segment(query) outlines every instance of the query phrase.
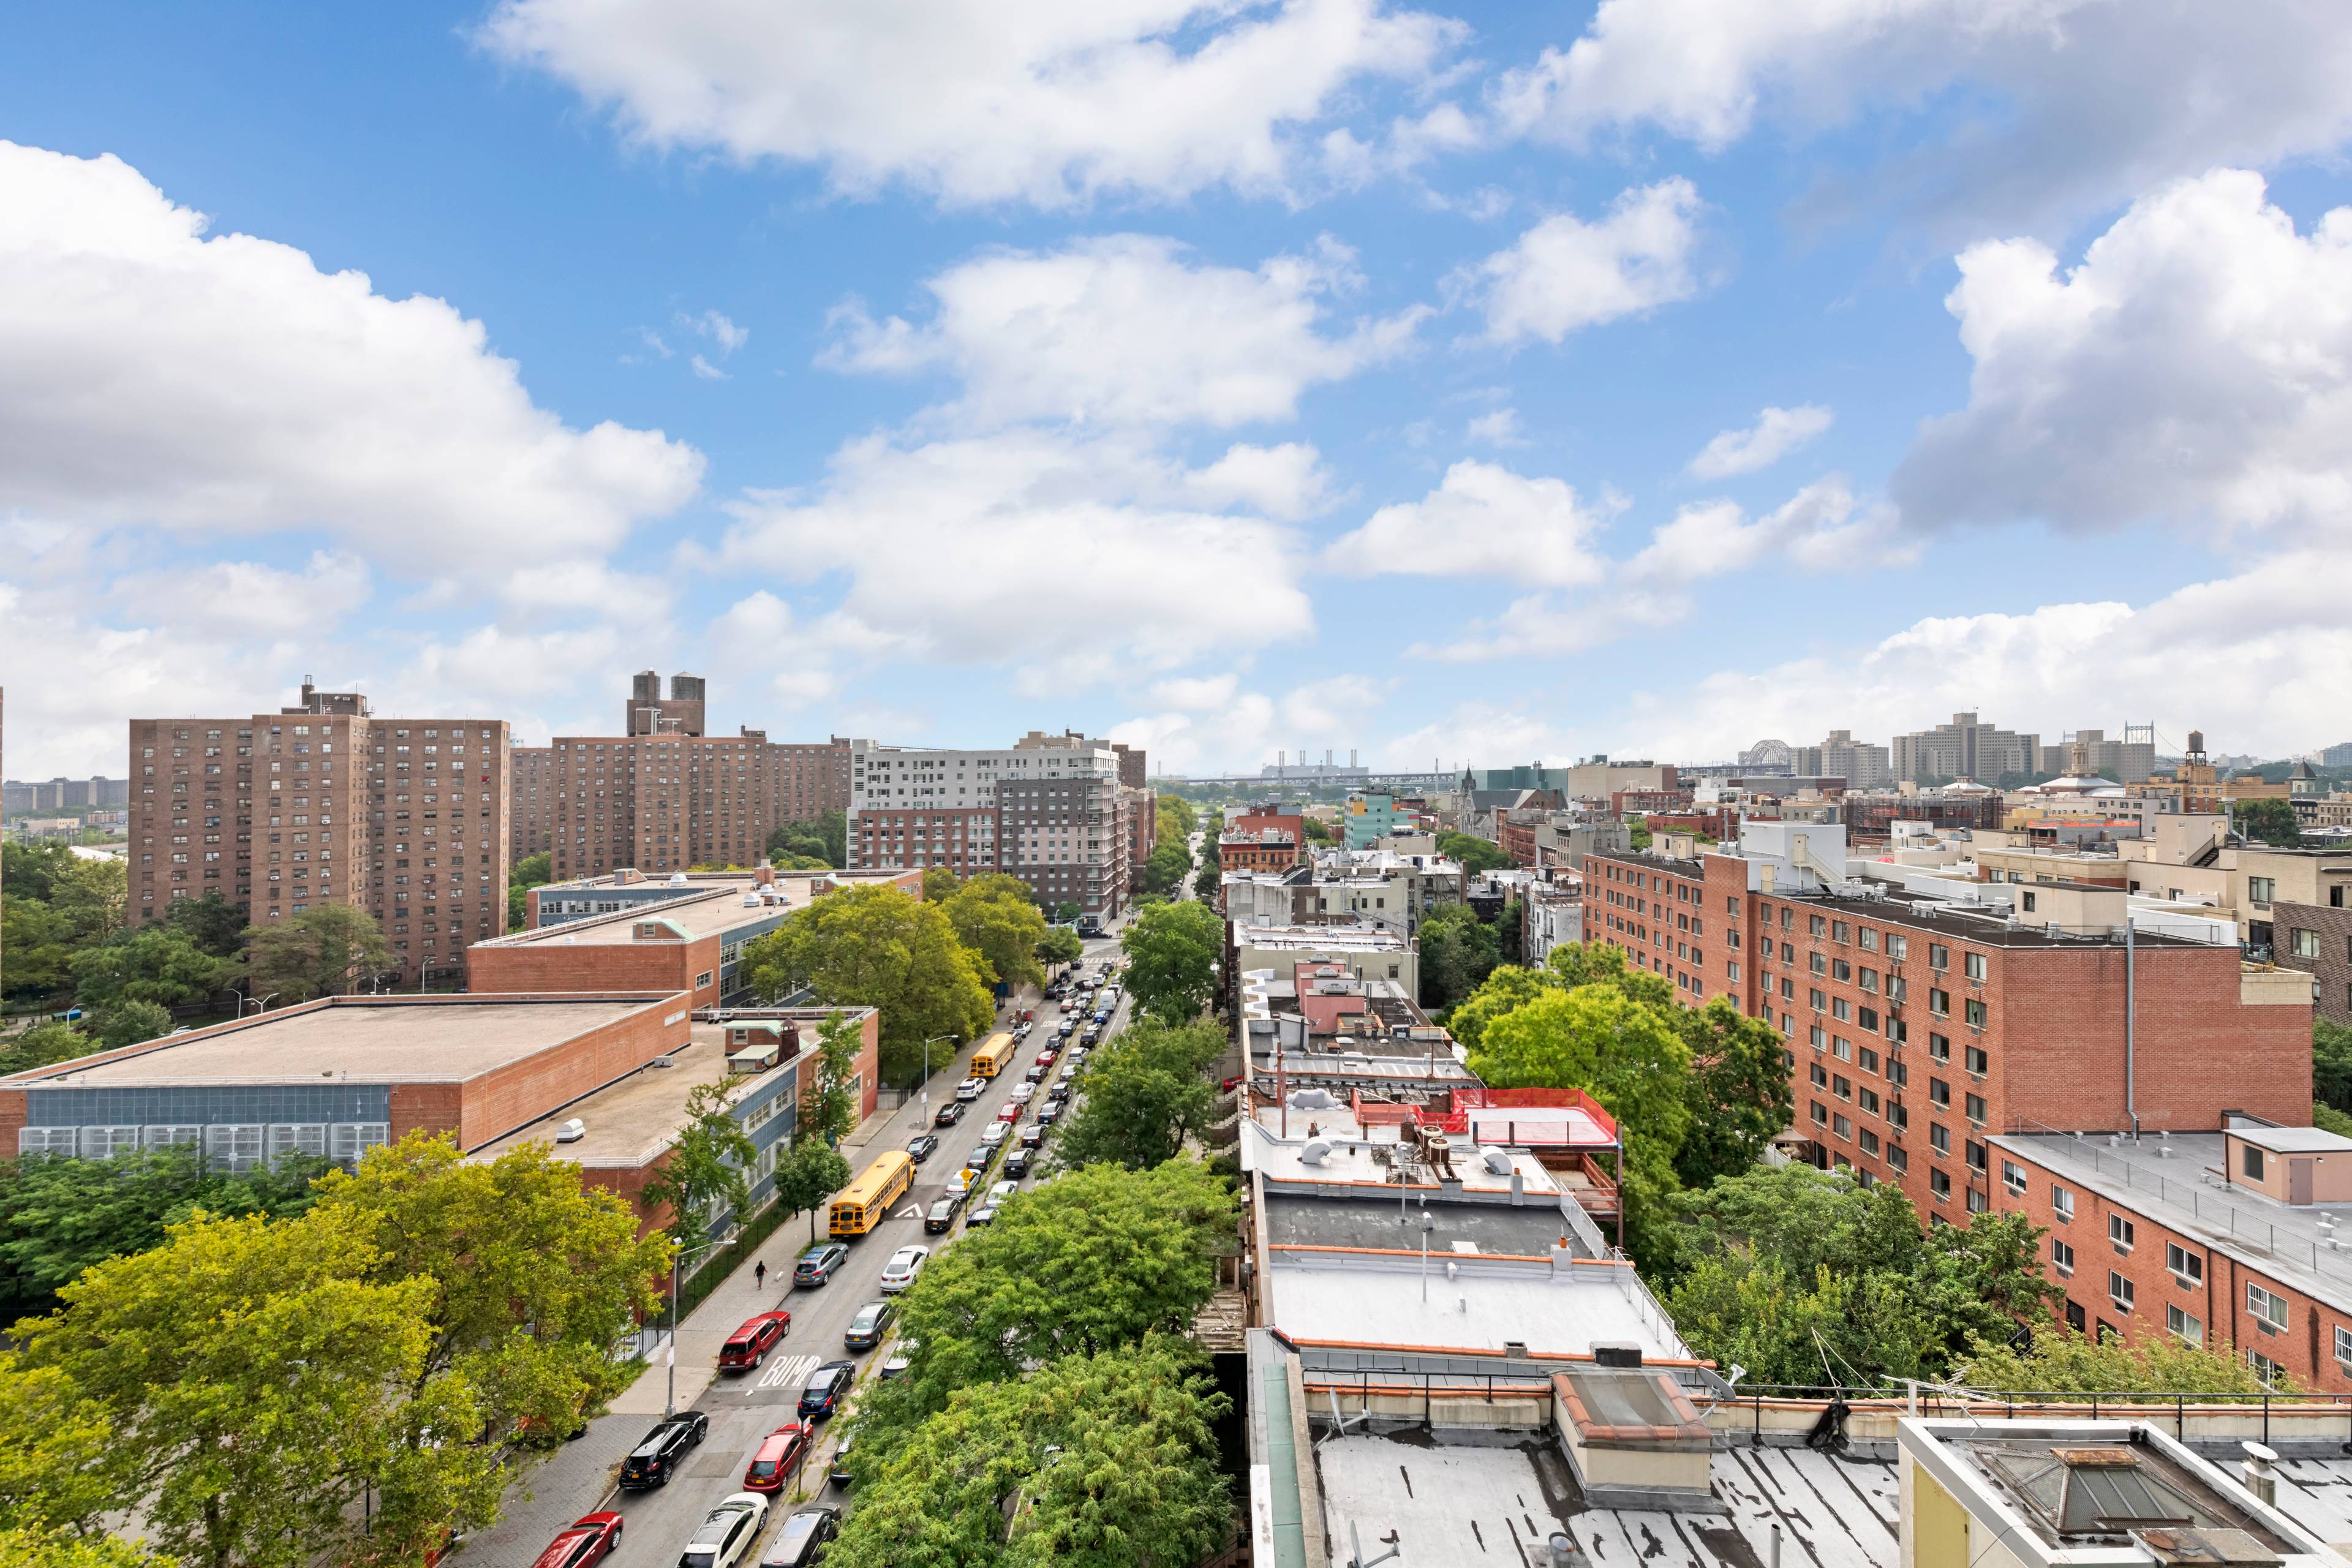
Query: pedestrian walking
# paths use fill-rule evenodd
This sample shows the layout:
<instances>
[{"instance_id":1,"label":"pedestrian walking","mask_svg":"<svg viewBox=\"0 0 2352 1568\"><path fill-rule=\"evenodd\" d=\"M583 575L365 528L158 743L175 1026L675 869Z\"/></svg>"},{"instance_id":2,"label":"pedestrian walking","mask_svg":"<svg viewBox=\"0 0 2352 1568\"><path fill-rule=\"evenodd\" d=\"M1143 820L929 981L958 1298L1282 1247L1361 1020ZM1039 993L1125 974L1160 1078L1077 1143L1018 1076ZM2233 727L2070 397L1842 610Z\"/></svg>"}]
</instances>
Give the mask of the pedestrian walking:
<instances>
[{"instance_id":1,"label":"pedestrian walking","mask_svg":"<svg viewBox=\"0 0 2352 1568\"><path fill-rule=\"evenodd\" d=\"M755 1262L755 1288L763 1289L766 1268L763 1259Z\"/></svg>"}]
</instances>

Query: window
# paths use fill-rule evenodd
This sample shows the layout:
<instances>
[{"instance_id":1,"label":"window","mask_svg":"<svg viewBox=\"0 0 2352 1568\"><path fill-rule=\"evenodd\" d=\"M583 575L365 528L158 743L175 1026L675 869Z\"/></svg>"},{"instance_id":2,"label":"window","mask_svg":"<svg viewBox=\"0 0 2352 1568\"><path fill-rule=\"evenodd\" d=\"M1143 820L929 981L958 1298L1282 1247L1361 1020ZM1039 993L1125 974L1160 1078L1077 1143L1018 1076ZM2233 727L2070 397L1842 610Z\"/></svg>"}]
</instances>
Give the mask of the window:
<instances>
[{"instance_id":1,"label":"window","mask_svg":"<svg viewBox=\"0 0 2352 1568\"><path fill-rule=\"evenodd\" d=\"M1969 952L1963 955L1964 971L1967 980L1980 983L1987 978L1987 961L1984 953Z\"/></svg>"},{"instance_id":2,"label":"window","mask_svg":"<svg viewBox=\"0 0 2352 1568\"><path fill-rule=\"evenodd\" d=\"M1832 1092L1839 1098L1851 1100L1853 1097L1851 1081L1842 1074L1832 1079Z\"/></svg>"},{"instance_id":3,"label":"window","mask_svg":"<svg viewBox=\"0 0 2352 1568\"><path fill-rule=\"evenodd\" d=\"M2201 1283L2203 1277L2203 1259L2200 1254L2194 1253L2177 1243L2167 1241L2167 1268L2185 1287L2194 1287Z\"/></svg>"},{"instance_id":4,"label":"window","mask_svg":"<svg viewBox=\"0 0 2352 1568\"><path fill-rule=\"evenodd\" d=\"M1984 1145L1969 1140L1964 1144L1965 1161L1970 1169L1981 1173L1987 1169L1987 1152Z\"/></svg>"},{"instance_id":5,"label":"window","mask_svg":"<svg viewBox=\"0 0 2352 1568\"><path fill-rule=\"evenodd\" d=\"M1928 952L1928 963L1931 969L1941 970L1948 969L1949 965L1948 949L1945 944L1930 943Z\"/></svg>"},{"instance_id":6,"label":"window","mask_svg":"<svg viewBox=\"0 0 2352 1568\"><path fill-rule=\"evenodd\" d=\"M1899 1173L1907 1170L1907 1152L1898 1144L1888 1148L1887 1158L1890 1166Z\"/></svg>"},{"instance_id":7,"label":"window","mask_svg":"<svg viewBox=\"0 0 2352 1568\"><path fill-rule=\"evenodd\" d=\"M1948 1174L1940 1169L1933 1169L1930 1173L1929 1185L1932 1194L1938 1199L1948 1199L1951 1185Z\"/></svg>"},{"instance_id":8,"label":"window","mask_svg":"<svg viewBox=\"0 0 2352 1568\"><path fill-rule=\"evenodd\" d=\"M2127 1313L2132 1312L2136 1291L2134 1284L2118 1271L2111 1270L2108 1282L2111 1302L2119 1312Z\"/></svg>"},{"instance_id":9,"label":"window","mask_svg":"<svg viewBox=\"0 0 2352 1568\"><path fill-rule=\"evenodd\" d=\"M2117 1252L2127 1255L2133 1248L2136 1232L2134 1223L2121 1215L2110 1214L2108 1224L2108 1232L2111 1245Z\"/></svg>"},{"instance_id":10,"label":"window","mask_svg":"<svg viewBox=\"0 0 2352 1568\"><path fill-rule=\"evenodd\" d=\"M1931 1058L1937 1061L1948 1061L1949 1055L1949 1042L1947 1037L1930 1032L1927 1041L1927 1052Z\"/></svg>"},{"instance_id":11,"label":"window","mask_svg":"<svg viewBox=\"0 0 2352 1568\"><path fill-rule=\"evenodd\" d=\"M1809 1102L1811 1119L1816 1124L1826 1125L1828 1119L1827 1108L1819 1100Z\"/></svg>"},{"instance_id":12,"label":"window","mask_svg":"<svg viewBox=\"0 0 2352 1568\"><path fill-rule=\"evenodd\" d=\"M2275 1384L2283 1378L2284 1371L2282 1365L2263 1355L2259 1351L2250 1350L2248 1353L2249 1363L2258 1377L2266 1384Z\"/></svg>"},{"instance_id":13,"label":"window","mask_svg":"<svg viewBox=\"0 0 2352 1568\"><path fill-rule=\"evenodd\" d=\"M1852 1126L1848 1118L1841 1114L1834 1117L1832 1125L1835 1135L1843 1139L1851 1139Z\"/></svg>"},{"instance_id":14,"label":"window","mask_svg":"<svg viewBox=\"0 0 2352 1568\"><path fill-rule=\"evenodd\" d=\"M1972 1045L1966 1047L1964 1053L1964 1064L1967 1071L1980 1078L1987 1073L1989 1061L1987 1053L1980 1047Z\"/></svg>"},{"instance_id":15,"label":"window","mask_svg":"<svg viewBox=\"0 0 2352 1568\"><path fill-rule=\"evenodd\" d=\"M2075 1260L2074 1249L2070 1244L2059 1238L2052 1237L2052 1259L2053 1267L2061 1275L2071 1276L2074 1269Z\"/></svg>"},{"instance_id":16,"label":"window","mask_svg":"<svg viewBox=\"0 0 2352 1568\"><path fill-rule=\"evenodd\" d=\"M1948 1108L1950 1101L1949 1085L1942 1079L1931 1078L1928 1084L1928 1098L1931 1103L1943 1108Z\"/></svg>"},{"instance_id":17,"label":"window","mask_svg":"<svg viewBox=\"0 0 2352 1568\"><path fill-rule=\"evenodd\" d=\"M1931 987L1928 994L1929 1012L1938 1017L1949 1016L1949 995L1944 989Z\"/></svg>"},{"instance_id":18,"label":"window","mask_svg":"<svg viewBox=\"0 0 2352 1568\"><path fill-rule=\"evenodd\" d=\"M2340 1325L2334 1330L2334 1354L2340 1363L2352 1365L2352 1330Z\"/></svg>"},{"instance_id":19,"label":"window","mask_svg":"<svg viewBox=\"0 0 2352 1568\"><path fill-rule=\"evenodd\" d=\"M2319 932L2296 927L2291 933L2291 952L2294 956L2316 959L2319 952Z\"/></svg>"},{"instance_id":20,"label":"window","mask_svg":"<svg viewBox=\"0 0 2352 1568\"><path fill-rule=\"evenodd\" d=\"M2188 1313L2176 1304L2167 1304L2167 1330L2189 1344L2200 1347L2203 1343L2203 1325L2201 1320ZM2339 1330L2339 1353L2341 1353L2343 1331Z\"/></svg>"},{"instance_id":21,"label":"window","mask_svg":"<svg viewBox=\"0 0 2352 1568\"><path fill-rule=\"evenodd\" d=\"M2246 1144L2242 1146L2242 1173L2249 1181L2259 1182L2264 1180L2265 1173L2264 1151L2251 1144Z\"/></svg>"},{"instance_id":22,"label":"window","mask_svg":"<svg viewBox=\"0 0 2352 1568\"><path fill-rule=\"evenodd\" d=\"M1964 1021L1969 1028L1980 1030L1988 1026L1988 1007L1986 1003L1979 999L1970 998L1964 1001Z\"/></svg>"},{"instance_id":23,"label":"window","mask_svg":"<svg viewBox=\"0 0 2352 1568\"><path fill-rule=\"evenodd\" d=\"M2288 1304L2284 1299L2251 1281L2246 1288L2247 1310L2265 1331L2285 1331L2289 1322Z\"/></svg>"},{"instance_id":24,"label":"window","mask_svg":"<svg viewBox=\"0 0 2352 1568\"><path fill-rule=\"evenodd\" d=\"M1810 1064L1810 1074L1811 1081L1816 1087L1826 1088L1828 1083L1828 1075L1825 1069L1819 1062Z\"/></svg>"},{"instance_id":25,"label":"window","mask_svg":"<svg viewBox=\"0 0 2352 1568\"><path fill-rule=\"evenodd\" d=\"M1950 1143L1948 1129L1940 1124L1931 1124L1929 1131L1929 1142L1932 1148L1940 1153L1948 1154L1950 1151Z\"/></svg>"},{"instance_id":26,"label":"window","mask_svg":"<svg viewBox=\"0 0 2352 1568\"><path fill-rule=\"evenodd\" d=\"M2027 1189L2027 1178L2023 1168L2011 1161L2004 1159L2002 1165L2002 1178L2004 1185L2013 1194L2022 1195Z\"/></svg>"},{"instance_id":27,"label":"window","mask_svg":"<svg viewBox=\"0 0 2352 1568\"><path fill-rule=\"evenodd\" d=\"M2249 878L2249 895L2252 901L2258 904L2268 904L2274 900L2274 879L2270 878Z\"/></svg>"}]
</instances>

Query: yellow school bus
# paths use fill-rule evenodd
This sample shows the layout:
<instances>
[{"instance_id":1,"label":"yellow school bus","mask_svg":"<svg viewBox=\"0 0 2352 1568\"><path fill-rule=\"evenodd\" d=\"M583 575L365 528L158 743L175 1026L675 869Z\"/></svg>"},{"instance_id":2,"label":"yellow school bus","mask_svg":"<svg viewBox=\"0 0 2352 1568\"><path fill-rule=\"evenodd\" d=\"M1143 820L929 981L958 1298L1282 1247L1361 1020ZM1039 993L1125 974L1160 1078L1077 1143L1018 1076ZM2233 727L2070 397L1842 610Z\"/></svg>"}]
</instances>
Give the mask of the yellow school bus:
<instances>
[{"instance_id":1,"label":"yellow school bus","mask_svg":"<svg viewBox=\"0 0 2352 1568\"><path fill-rule=\"evenodd\" d=\"M1009 1032L999 1032L991 1036L976 1051L971 1064L971 1074L982 1079L993 1079L1012 1061L1015 1049L1014 1038Z\"/></svg>"},{"instance_id":2,"label":"yellow school bus","mask_svg":"<svg viewBox=\"0 0 2352 1568\"><path fill-rule=\"evenodd\" d=\"M891 1205L907 1194L911 1187L915 1162L903 1151L892 1151L878 1157L832 1201L828 1233L836 1237L851 1237L865 1235L888 1215Z\"/></svg>"}]
</instances>

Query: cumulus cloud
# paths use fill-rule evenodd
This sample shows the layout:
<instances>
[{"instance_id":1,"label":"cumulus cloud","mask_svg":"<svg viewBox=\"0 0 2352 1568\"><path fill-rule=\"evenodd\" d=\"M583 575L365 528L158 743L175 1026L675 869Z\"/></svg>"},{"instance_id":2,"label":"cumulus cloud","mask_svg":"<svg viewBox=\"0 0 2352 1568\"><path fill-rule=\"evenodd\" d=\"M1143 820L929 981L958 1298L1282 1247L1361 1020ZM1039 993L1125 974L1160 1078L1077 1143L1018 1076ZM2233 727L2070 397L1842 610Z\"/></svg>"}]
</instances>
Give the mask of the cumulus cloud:
<instances>
[{"instance_id":1,"label":"cumulus cloud","mask_svg":"<svg viewBox=\"0 0 2352 1568\"><path fill-rule=\"evenodd\" d=\"M395 551L407 565L509 561L614 546L635 523L675 510L697 489L704 459L691 446L609 422L579 430L531 402L514 363L489 352L485 329L438 300L386 300L358 272L321 273L302 251L244 235L205 237L205 223L112 156L83 159L0 142L0 507L84 526L152 524L181 534L250 534L317 528L366 552Z\"/></svg>"},{"instance_id":2,"label":"cumulus cloud","mask_svg":"<svg viewBox=\"0 0 2352 1568\"><path fill-rule=\"evenodd\" d=\"M2151 519L2240 528L2339 527L2352 510L2352 207L2327 213L2306 237L2266 196L2262 178L2245 171L2220 171L2173 184L2137 203L2064 273L2050 249L2031 238L1979 243L1959 256L1960 282L1947 299L1974 363L1967 408L1927 423L1890 487L1906 518L1924 525L2039 518L2067 527L2097 528Z\"/></svg>"},{"instance_id":3,"label":"cumulus cloud","mask_svg":"<svg viewBox=\"0 0 2352 1568\"><path fill-rule=\"evenodd\" d=\"M1725 500L1685 506L1626 566L1627 576L1640 583L1678 584L1744 572L1767 558L1783 559L1810 573L1906 563L1917 556L1918 542L1905 535L1885 506L1862 507L1843 475L1830 475L1805 487L1783 505L1752 521L1744 509Z\"/></svg>"},{"instance_id":4,"label":"cumulus cloud","mask_svg":"<svg viewBox=\"0 0 2352 1568\"><path fill-rule=\"evenodd\" d=\"M1351 252L1326 239L1310 255L1276 257L1253 270L1195 262L1176 240L1133 234L1083 240L1053 253L996 252L962 262L929 280L935 309L921 326L895 316L877 321L855 300L835 312L836 340L820 362L839 369L881 373L946 372L962 383L963 395L948 411L965 423L987 426L1034 420L1128 426L1201 424L1215 427L1294 417L1301 393L1406 351L1427 309L1416 307L1382 320L1360 320L1337 334L1326 331L1330 301L1360 287Z\"/></svg>"},{"instance_id":5,"label":"cumulus cloud","mask_svg":"<svg viewBox=\"0 0 2352 1568\"><path fill-rule=\"evenodd\" d=\"M1721 431L1689 462L1688 472L1700 479L1720 479L1760 470L1806 445L1828 429L1833 421L1832 410L1822 405L1807 405L1792 408L1765 407L1753 426Z\"/></svg>"},{"instance_id":6,"label":"cumulus cloud","mask_svg":"<svg viewBox=\"0 0 2352 1568\"><path fill-rule=\"evenodd\" d=\"M1465 428L1465 439L1500 447L1523 446L1527 444L1520 417L1515 408L1504 407L1473 417Z\"/></svg>"},{"instance_id":7,"label":"cumulus cloud","mask_svg":"<svg viewBox=\"0 0 2352 1568\"><path fill-rule=\"evenodd\" d=\"M884 0L845 6L778 6L718 0L502 0L478 35L498 56L546 71L612 113L630 135L656 148L715 149L743 162L771 158L818 167L835 190L866 195L898 183L956 205L1017 201L1059 208L1107 194L1173 200L1221 185L1249 193L1283 191L1315 131L1365 85L1420 81L1463 31L1458 24L1370 0L1295 0L1275 6L1201 0L1032 0L1018 6L965 7Z\"/></svg>"},{"instance_id":8,"label":"cumulus cloud","mask_svg":"<svg viewBox=\"0 0 2352 1568\"><path fill-rule=\"evenodd\" d=\"M2163 181L2232 162L2260 165L2341 147L2352 133L2352 104L2342 89L2352 70L2352 10L2308 0L1818 0L1762 5L1740 0L1602 0L1581 37L1496 80L1490 107L1499 124L1580 149L1603 132L1649 125L1720 153L1762 121L1801 135L1880 113L1936 123L1929 136L1886 140L1912 145L1831 200L1865 190L1885 200L1933 204L1956 220L2028 224L2105 206Z\"/></svg>"},{"instance_id":9,"label":"cumulus cloud","mask_svg":"<svg viewBox=\"0 0 2352 1568\"><path fill-rule=\"evenodd\" d=\"M1505 345L1536 339L1557 343L1576 331L1691 298L1704 287L1697 268L1702 205L1693 184L1678 176L1622 193L1601 219L1589 223L1571 214L1558 214L1528 229L1515 244L1454 277L1454 290L1475 300L1486 316L1486 336Z\"/></svg>"},{"instance_id":10,"label":"cumulus cloud","mask_svg":"<svg viewBox=\"0 0 2352 1568\"><path fill-rule=\"evenodd\" d=\"M1398 682L1360 675L1343 675L1304 681L1279 694L1238 689L1238 678L1231 674L1212 678L1165 681L1153 688L1153 697L1166 710L1123 721L1108 730L1109 739L1145 747L1154 768L1190 772L1251 771L1274 760L1276 750L1297 755L1322 745L1337 749L1363 733L1392 702Z\"/></svg>"},{"instance_id":11,"label":"cumulus cloud","mask_svg":"<svg viewBox=\"0 0 2352 1568\"><path fill-rule=\"evenodd\" d=\"M162 610L182 632L242 638L253 634L256 605L268 605L269 630L280 637L335 631L344 617L367 604L372 593L371 573L363 560L322 551L313 552L301 571L291 571L257 562L223 561L129 573L112 579L106 595L121 613L152 616Z\"/></svg>"},{"instance_id":12,"label":"cumulus cloud","mask_svg":"<svg viewBox=\"0 0 2352 1568\"><path fill-rule=\"evenodd\" d=\"M1591 546L1614 508L1591 508L1568 483L1554 478L1525 478L1498 465L1466 458L1449 467L1438 488L1418 500L1381 507L1365 524L1329 544L1323 556L1327 568L1356 574L1394 574L1441 576L1493 576L1557 587L1585 587L1599 583L1609 564Z\"/></svg>"},{"instance_id":13,"label":"cumulus cloud","mask_svg":"<svg viewBox=\"0 0 2352 1568\"><path fill-rule=\"evenodd\" d=\"M1201 510L1188 494L1187 474L1144 450L1021 429L998 435L909 446L878 435L849 442L835 454L826 480L813 495L754 494L737 503L721 564L773 572L794 581L837 580L842 585L829 636L860 639L873 656L990 663L1049 672L1048 682L1178 668L1204 653L1249 650L1309 632L1312 612L1298 582L1297 547L1286 528L1261 517ZM1041 601L1041 570L1052 579Z\"/></svg>"}]
</instances>

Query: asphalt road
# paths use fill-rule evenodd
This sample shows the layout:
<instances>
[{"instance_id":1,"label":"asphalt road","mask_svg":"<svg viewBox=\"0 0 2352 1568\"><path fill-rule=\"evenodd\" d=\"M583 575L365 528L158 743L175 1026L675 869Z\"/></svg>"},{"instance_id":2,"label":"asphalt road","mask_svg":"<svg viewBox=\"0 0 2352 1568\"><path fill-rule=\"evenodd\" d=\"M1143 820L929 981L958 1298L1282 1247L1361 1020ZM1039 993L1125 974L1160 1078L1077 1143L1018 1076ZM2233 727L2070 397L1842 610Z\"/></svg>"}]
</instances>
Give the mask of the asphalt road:
<instances>
[{"instance_id":1,"label":"asphalt road","mask_svg":"<svg viewBox=\"0 0 2352 1568\"><path fill-rule=\"evenodd\" d=\"M534 1501L511 1509L502 1525L468 1540L451 1568L528 1568L557 1530L583 1512L611 1506L625 1516L623 1543L611 1561L621 1568L666 1568L711 1508L736 1490L752 1453L776 1426L797 1420L796 1402L809 1373L824 1362L845 1358L857 1363L861 1381L876 1374L890 1346L862 1353L845 1350L842 1334L863 1304L882 1300L878 1277L892 1253L903 1244L951 1245L963 1232L962 1219L948 1236L927 1236L920 1222L1064 1017L1050 1001L1038 1006L1037 1026L1006 1068L953 1128L933 1129L930 1119L965 1073L971 1047L929 1080L930 1100L908 1101L851 1159L853 1172L922 1131L937 1131L942 1144L918 1169L914 1187L888 1221L850 1244L852 1256L827 1285L796 1291L790 1286L791 1264L809 1240L806 1220L790 1220L761 1254L769 1268L764 1289L754 1289L750 1264L718 1289L679 1336L681 1405L709 1415L709 1435L667 1486L607 1500L613 1467L656 1422L659 1412L609 1415L533 1477ZM735 1324L753 1312L782 1308L793 1314L790 1330L758 1370L709 1380L688 1376L690 1365L715 1366L718 1343ZM798 1488L774 1498L763 1536L741 1563L753 1565L787 1515L805 1501L844 1506L849 1499L823 1480L834 1447L828 1421L818 1424L818 1437ZM1080 968L1089 973L1118 951L1115 936L1088 942ZM1110 1029L1124 1026L1130 1006L1124 994ZM710 1319L710 1309L730 1303L721 1321Z\"/></svg>"}]
</instances>

